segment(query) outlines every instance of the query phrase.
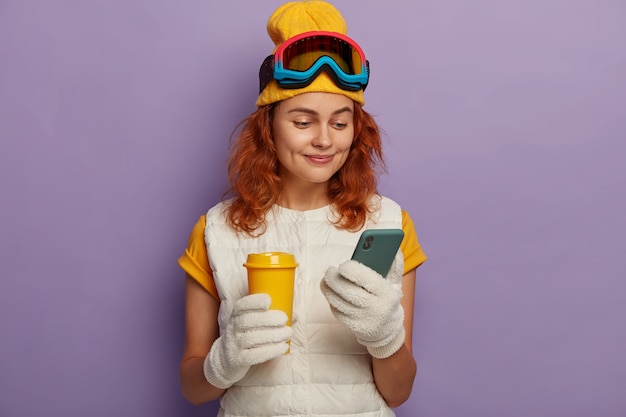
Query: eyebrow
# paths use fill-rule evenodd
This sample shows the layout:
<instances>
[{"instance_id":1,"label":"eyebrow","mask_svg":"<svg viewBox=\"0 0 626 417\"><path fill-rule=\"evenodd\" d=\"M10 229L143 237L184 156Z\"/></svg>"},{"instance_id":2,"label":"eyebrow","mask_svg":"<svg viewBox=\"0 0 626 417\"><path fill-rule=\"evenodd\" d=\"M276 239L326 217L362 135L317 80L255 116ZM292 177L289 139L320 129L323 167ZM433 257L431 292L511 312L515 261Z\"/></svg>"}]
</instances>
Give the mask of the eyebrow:
<instances>
[{"instance_id":1,"label":"eyebrow","mask_svg":"<svg viewBox=\"0 0 626 417\"><path fill-rule=\"evenodd\" d=\"M288 113L300 112L317 116L319 113L315 110L303 107L296 107L296 108L289 110ZM345 106L345 107L339 109L333 112L332 115L336 115L347 112L352 113L353 111L349 106Z\"/></svg>"}]
</instances>

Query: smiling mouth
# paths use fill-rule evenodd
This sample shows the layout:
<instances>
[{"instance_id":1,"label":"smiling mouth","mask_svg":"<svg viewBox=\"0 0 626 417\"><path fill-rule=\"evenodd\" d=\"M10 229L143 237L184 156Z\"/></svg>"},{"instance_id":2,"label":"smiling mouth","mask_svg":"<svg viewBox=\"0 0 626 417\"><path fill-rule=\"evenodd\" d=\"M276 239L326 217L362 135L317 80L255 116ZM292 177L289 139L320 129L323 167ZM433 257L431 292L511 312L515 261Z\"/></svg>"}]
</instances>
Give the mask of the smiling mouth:
<instances>
[{"instance_id":1,"label":"smiling mouth","mask_svg":"<svg viewBox=\"0 0 626 417\"><path fill-rule=\"evenodd\" d=\"M333 155L306 155L306 158L310 161L316 164L324 164L329 162L333 160Z\"/></svg>"}]
</instances>

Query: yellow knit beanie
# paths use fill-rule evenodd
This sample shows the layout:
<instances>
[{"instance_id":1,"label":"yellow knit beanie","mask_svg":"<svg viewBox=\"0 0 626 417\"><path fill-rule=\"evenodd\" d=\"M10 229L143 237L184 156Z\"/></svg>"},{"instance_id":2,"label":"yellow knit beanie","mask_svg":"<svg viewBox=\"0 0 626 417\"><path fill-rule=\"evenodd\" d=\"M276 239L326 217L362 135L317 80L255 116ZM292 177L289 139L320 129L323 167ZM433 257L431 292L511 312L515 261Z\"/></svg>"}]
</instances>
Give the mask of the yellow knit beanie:
<instances>
[{"instance_id":1,"label":"yellow knit beanie","mask_svg":"<svg viewBox=\"0 0 626 417\"><path fill-rule=\"evenodd\" d=\"M325 31L336 32L347 35L347 26L345 20L337 9L329 3L322 0L305 0L289 2L284 4L274 11L267 23L267 31L275 46L274 52L285 41L294 36L311 31ZM338 87L326 73L322 72L310 85L299 89L282 89L275 80L271 80L258 97L256 104L259 107L290 98L308 92L325 92L341 94L363 105L364 101L363 90L355 91L346 91Z\"/></svg>"}]
</instances>

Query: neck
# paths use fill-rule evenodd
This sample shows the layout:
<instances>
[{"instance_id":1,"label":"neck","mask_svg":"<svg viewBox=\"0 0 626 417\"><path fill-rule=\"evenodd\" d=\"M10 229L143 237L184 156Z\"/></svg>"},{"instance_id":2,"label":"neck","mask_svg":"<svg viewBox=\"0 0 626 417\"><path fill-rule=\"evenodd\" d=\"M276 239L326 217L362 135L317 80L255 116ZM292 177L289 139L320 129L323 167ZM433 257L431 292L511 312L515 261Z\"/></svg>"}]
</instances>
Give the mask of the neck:
<instances>
[{"instance_id":1,"label":"neck","mask_svg":"<svg viewBox=\"0 0 626 417\"><path fill-rule=\"evenodd\" d=\"M294 210L298 210L302 211L311 210L323 207L329 204L330 202L328 195L327 183L321 184L313 184L309 183L305 185L301 184L297 185L293 184L291 185L285 184L278 200L278 204L283 207Z\"/></svg>"}]
</instances>

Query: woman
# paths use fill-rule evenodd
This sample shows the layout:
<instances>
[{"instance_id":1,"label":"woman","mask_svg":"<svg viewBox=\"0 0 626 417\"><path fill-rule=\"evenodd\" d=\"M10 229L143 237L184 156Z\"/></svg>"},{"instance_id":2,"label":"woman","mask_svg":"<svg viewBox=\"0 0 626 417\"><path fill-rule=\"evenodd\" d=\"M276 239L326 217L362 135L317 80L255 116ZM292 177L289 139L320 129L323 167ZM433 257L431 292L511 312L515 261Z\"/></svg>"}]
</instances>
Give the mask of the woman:
<instances>
[{"instance_id":1,"label":"woman","mask_svg":"<svg viewBox=\"0 0 626 417\"><path fill-rule=\"evenodd\" d=\"M268 21L268 32L277 47L260 68L261 92L257 101L258 110L246 120L233 149L229 164L232 198L213 207L194 227L187 250L178 262L186 272L186 336L181 368L181 383L184 396L195 405L221 398L220 416L394 416L392 408L404 403L410 395L416 369L411 347L415 269L427 259L419 246L410 216L391 200L376 194L376 168L382 165L381 137L375 121L362 108L370 67L357 43L345 36L347 29L342 16L331 4L316 0L287 3L277 9ZM292 326L286 326L286 314L269 308L271 299L267 294L248 295L244 263L248 253L279 251L293 253L298 263ZM406 235L387 278L349 258L362 230L370 228L402 228ZM285 342L291 340L290 352L285 355Z\"/></svg>"}]
</instances>

